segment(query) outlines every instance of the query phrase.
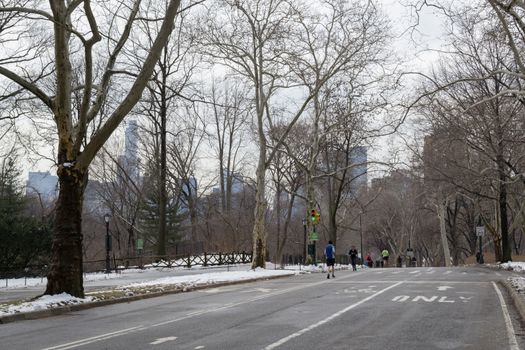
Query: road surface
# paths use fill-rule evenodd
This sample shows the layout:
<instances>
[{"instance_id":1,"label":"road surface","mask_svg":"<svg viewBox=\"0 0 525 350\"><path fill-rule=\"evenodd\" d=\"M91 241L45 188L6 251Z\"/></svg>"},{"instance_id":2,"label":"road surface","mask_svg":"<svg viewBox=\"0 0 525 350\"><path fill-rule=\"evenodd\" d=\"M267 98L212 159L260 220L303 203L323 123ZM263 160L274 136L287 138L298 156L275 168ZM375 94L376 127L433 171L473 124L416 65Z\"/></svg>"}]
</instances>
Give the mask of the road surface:
<instances>
[{"instance_id":1,"label":"road surface","mask_svg":"<svg viewBox=\"0 0 525 350\"><path fill-rule=\"evenodd\" d=\"M375 350L396 349L487 349L525 349L523 333L517 314L504 289L497 284L497 280L506 278L506 273L480 268L395 268L336 271L336 279L327 279L325 274L316 273L288 278L221 287L96 308L49 318L0 325L0 348L13 350L22 349L60 350L71 349L95 350L174 349L365 349Z\"/></svg>"}]
</instances>

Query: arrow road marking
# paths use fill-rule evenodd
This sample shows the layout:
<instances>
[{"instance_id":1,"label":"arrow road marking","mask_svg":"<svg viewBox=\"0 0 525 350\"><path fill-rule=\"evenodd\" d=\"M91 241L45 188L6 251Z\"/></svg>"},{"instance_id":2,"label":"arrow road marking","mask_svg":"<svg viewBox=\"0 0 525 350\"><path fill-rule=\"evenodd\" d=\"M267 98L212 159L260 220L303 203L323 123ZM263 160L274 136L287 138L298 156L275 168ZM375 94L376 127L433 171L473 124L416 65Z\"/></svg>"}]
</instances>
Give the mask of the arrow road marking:
<instances>
[{"instance_id":1,"label":"arrow road marking","mask_svg":"<svg viewBox=\"0 0 525 350\"><path fill-rule=\"evenodd\" d=\"M152 345L156 345L171 341L173 341L177 339L177 337L172 336L170 337L158 338L158 339L150 343Z\"/></svg>"},{"instance_id":2,"label":"arrow road marking","mask_svg":"<svg viewBox=\"0 0 525 350\"><path fill-rule=\"evenodd\" d=\"M438 289L438 291L446 291L447 289L451 289L454 287L448 286L439 286Z\"/></svg>"}]
</instances>

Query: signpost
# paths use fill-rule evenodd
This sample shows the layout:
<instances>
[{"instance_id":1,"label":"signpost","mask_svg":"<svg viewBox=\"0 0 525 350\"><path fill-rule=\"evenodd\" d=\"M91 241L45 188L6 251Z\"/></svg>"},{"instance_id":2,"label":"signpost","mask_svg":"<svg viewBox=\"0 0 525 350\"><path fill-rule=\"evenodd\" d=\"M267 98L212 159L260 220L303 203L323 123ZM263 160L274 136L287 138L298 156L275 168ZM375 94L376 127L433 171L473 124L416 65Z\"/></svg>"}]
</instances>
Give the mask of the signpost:
<instances>
[{"instance_id":1,"label":"signpost","mask_svg":"<svg viewBox=\"0 0 525 350\"><path fill-rule=\"evenodd\" d=\"M483 254L482 249L482 239L485 233L485 228L479 224L478 225L476 228L476 235L479 239L479 251L477 255L477 261L479 264L483 264L484 262Z\"/></svg>"}]
</instances>

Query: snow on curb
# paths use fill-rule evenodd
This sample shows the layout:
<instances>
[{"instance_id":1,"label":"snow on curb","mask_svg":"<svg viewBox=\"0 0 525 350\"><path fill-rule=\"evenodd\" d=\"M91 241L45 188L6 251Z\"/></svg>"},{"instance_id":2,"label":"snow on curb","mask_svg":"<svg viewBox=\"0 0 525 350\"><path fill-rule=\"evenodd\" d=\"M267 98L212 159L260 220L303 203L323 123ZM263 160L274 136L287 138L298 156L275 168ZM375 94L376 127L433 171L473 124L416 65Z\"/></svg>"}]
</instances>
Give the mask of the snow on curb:
<instances>
[{"instance_id":1,"label":"snow on curb","mask_svg":"<svg viewBox=\"0 0 525 350\"><path fill-rule=\"evenodd\" d=\"M263 279L270 279L296 275L300 271L255 269L257 270L213 273L162 278L150 281L119 286L113 289L90 293L86 298L77 298L65 293L51 296L43 296L30 301L24 301L16 303L0 304L0 324L20 320L40 318L93 307L144 299L162 295L233 284L251 282ZM97 294L102 294L118 293L118 297L101 300Z\"/></svg>"}]
</instances>

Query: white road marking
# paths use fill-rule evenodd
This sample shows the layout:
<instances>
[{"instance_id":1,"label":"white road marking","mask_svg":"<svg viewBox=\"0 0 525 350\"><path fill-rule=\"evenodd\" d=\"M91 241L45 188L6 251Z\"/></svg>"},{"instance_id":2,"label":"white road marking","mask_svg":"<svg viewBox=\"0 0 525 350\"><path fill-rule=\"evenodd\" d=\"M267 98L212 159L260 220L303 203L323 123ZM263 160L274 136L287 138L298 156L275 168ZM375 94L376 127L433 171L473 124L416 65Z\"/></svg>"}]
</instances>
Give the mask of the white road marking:
<instances>
[{"instance_id":1,"label":"white road marking","mask_svg":"<svg viewBox=\"0 0 525 350\"><path fill-rule=\"evenodd\" d=\"M449 274L453 272L449 270L447 271L445 271L444 274Z\"/></svg>"},{"instance_id":2,"label":"white road marking","mask_svg":"<svg viewBox=\"0 0 525 350\"><path fill-rule=\"evenodd\" d=\"M454 287L448 286L440 286L436 289L438 289L438 291L446 291L447 289L451 289Z\"/></svg>"},{"instance_id":3,"label":"white road marking","mask_svg":"<svg viewBox=\"0 0 525 350\"><path fill-rule=\"evenodd\" d=\"M179 318L147 326L138 326L103 334L96 336L82 339L72 342L42 349L40 350L65 350L74 348L127 334L136 331L144 330L176 322L196 316L230 308L236 306L245 304L278 295L298 290L325 284L330 282L324 280L317 282L298 286L254 297L245 301L227 304L213 309L201 310L187 314L187 315ZM362 274L362 272L343 277L338 280L342 280Z\"/></svg>"},{"instance_id":4,"label":"white road marking","mask_svg":"<svg viewBox=\"0 0 525 350\"><path fill-rule=\"evenodd\" d=\"M206 347L202 346L198 346L193 349L203 349Z\"/></svg>"},{"instance_id":5,"label":"white road marking","mask_svg":"<svg viewBox=\"0 0 525 350\"><path fill-rule=\"evenodd\" d=\"M392 301L399 302L403 302L407 301L410 297L411 296L397 296L392 299Z\"/></svg>"},{"instance_id":6,"label":"white road marking","mask_svg":"<svg viewBox=\"0 0 525 350\"><path fill-rule=\"evenodd\" d=\"M173 341L177 339L177 337L173 336L169 337L159 338L158 339L150 343L152 345L156 345L171 341Z\"/></svg>"},{"instance_id":7,"label":"white road marking","mask_svg":"<svg viewBox=\"0 0 525 350\"><path fill-rule=\"evenodd\" d=\"M519 350L519 347L516 340L515 333L511 319L505 302L500 290L499 289L495 282L492 282L494 288L498 296L500 302L504 317L507 330L507 332L509 339L509 346L510 350Z\"/></svg>"},{"instance_id":8,"label":"white road marking","mask_svg":"<svg viewBox=\"0 0 525 350\"><path fill-rule=\"evenodd\" d=\"M424 301L427 302L432 302L436 301L440 303L455 303L455 301L453 300L447 299L447 296L443 296L439 298L438 296L427 297L423 296L417 296L410 300L412 302ZM392 299L392 301L397 302L404 302L408 301L412 297L405 295L400 295L402 296L397 296Z\"/></svg>"},{"instance_id":9,"label":"white road marking","mask_svg":"<svg viewBox=\"0 0 525 350\"><path fill-rule=\"evenodd\" d=\"M424 296L417 296L411 301L416 302L420 300L427 302L432 302L438 298L437 296L433 296L429 298L428 298Z\"/></svg>"},{"instance_id":10,"label":"white road marking","mask_svg":"<svg viewBox=\"0 0 525 350\"><path fill-rule=\"evenodd\" d=\"M352 309L366 302L387 291L398 286L404 282L399 282L379 291L376 293L349 306L314 324L310 325L310 326L281 339L265 347L264 350L271 350L276 348L282 345L290 340L300 336L340 316Z\"/></svg>"},{"instance_id":11,"label":"white road marking","mask_svg":"<svg viewBox=\"0 0 525 350\"><path fill-rule=\"evenodd\" d=\"M447 298L448 297L444 296L442 297L437 301L440 303L453 303L456 301L452 300L447 300Z\"/></svg>"},{"instance_id":12,"label":"white road marking","mask_svg":"<svg viewBox=\"0 0 525 350\"><path fill-rule=\"evenodd\" d=\"M415 271L410 272L410 274L415 274L421 272L419 270L415 270Z\"/></svg>"},{"instance_id":13,"label":"white road marking","mask_svg":"<svg viewBox=\"0 0 525 350\"><path fill-rule=\"evenodd\" d=\"M141 326L136 326L138 327L133 327L125 329L118 331L107 333L92 337L83 339L76 341L51 347L46 348L41 350L64 350L86 345L97 342L103 340L127 334L133 331L140 330L144 328Z\"/></svg>"}]
</instances>

